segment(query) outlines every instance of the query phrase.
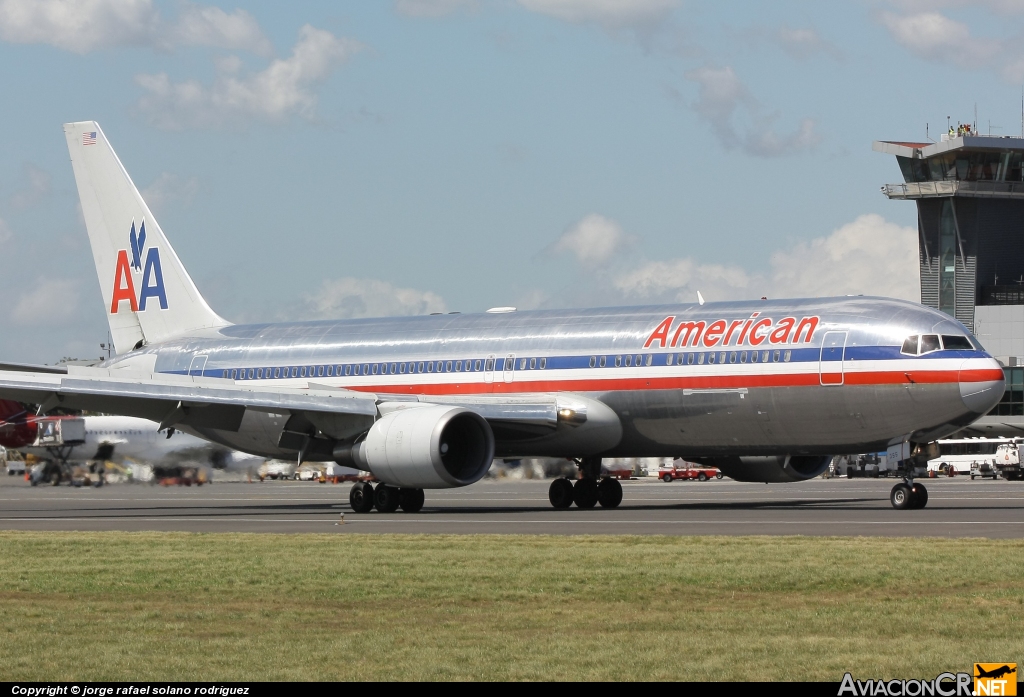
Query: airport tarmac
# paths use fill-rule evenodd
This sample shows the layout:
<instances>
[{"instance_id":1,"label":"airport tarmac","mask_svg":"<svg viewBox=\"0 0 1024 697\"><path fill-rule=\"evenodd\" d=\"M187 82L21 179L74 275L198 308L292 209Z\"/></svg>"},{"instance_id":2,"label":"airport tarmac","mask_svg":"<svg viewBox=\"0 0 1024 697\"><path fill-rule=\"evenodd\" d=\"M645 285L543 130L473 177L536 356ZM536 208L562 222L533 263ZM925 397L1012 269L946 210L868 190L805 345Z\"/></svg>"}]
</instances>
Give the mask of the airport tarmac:
<instances>
[{"instance_id":1,"label":"airport tarmac","mask_svg":"<svg viewBox=\"0 0 1024 697\"><path fill-rule=\"evenodd\" d=\"M887 498L895 479L821 479L785 485L737 483L731 480L663 483L653 478L623 482L624 498L619 509L553 510L547 500L548 481L486 480L464 489L427 491L425 508L419 514L354 514L347 503L350 486L306 482L216 483L191 488L142 485L110 485L102 488L32 487L21 479L0 478L0 529L232 532L421 533L612 534L846 535L1024 538L1024 482L961 479L924 479L929 491L929 507L920 511L895 511Z\"/></svg>"}]
</instances>

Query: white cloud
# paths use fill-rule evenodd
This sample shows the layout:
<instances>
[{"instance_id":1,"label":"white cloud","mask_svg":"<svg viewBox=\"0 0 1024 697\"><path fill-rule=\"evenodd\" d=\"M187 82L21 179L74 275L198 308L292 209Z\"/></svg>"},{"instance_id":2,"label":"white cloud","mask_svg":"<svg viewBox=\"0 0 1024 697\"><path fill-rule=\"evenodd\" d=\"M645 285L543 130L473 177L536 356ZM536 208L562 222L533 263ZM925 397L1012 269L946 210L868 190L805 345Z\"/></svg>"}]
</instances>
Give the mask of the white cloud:
<instances>
[{"instance_id":1,"label":"white cloud","mask_svg":"<svg viewBox=\"0 0 1024 697\"><path fill-rule=\"evenodd\" d=\"M650 27L661 23L667 19L675 8L679 6L679 0L518 0L519 4L527 10L570 22L582 24L587 23L597 24L609 30Z\"/></svg>"},{"instance_id":2,"label":"white cloud","mask_svg":"<svg viewBox=\"0 0 1024 697\"><path fill-rule=\"evenodd\" d=\"M0 0L0 39L13 43L28 44L40 43L81 54L103 49L128 46L148 46L163 50L179 45L196 45L247 51L268 56L274 50L252 15L240 9L227 13L215 7L182 3L180 15L176 20L166 20L151 0Z\"/></svg>"},{"instance_id":3,"label":"white cloud","mask_svg":"<svg viewBox=\"0 0 1024 697\"><path fill-rule=\"evenodd\" d=\"M29 163L24 166L26 186L11 196L11 207L18 209L28 208L38 203L50 192L51 186L50 176L43 170Z\"/></svg>"},{"instance_id":4,"label":"white cloud","mask_svg":"<svg viewBox=\"0 0 1024 697\"><path fill-rule=\"evenodd\" d=\"M885 12L880 15L882 23L897 42L920 57L927 59L953 62L970 61L974 63L987 61L1000 51L1000 42L974 38L966 24L953 20L938 12L925 12L904 16Z\"/></svg>"},{"instance_id":5,"label":"white cloud","mask_svg":"<svg viewBox=\"0 0 1024 697\"><path fill-rule=\"evenodd\" d=\"M434 312L446 312L445 304L442 298L433 292L397 287L385 281L348 277L324 282L318 292L305 298L309 315L318 318L339 318L422 315Z\"/></svg>"},{"instance_id":6,"label":"white cloud","mask_svg":"<svg viewBox=\"0 0 1024 697\"><path fill-rule=\"evenodd\" d=\"M920 301L918 266L917 230L911 227L901 227L874 214L861 216L827 236L800 243L771 255L769 274L752 274L740 267L715 264L702 264L690 258L651 262L615 277L614 287L628 297L659 302L695 302L698 289L709 300L749 299L764 296L775 298L836 296L851 294L878 295Z\"/></svg>"},{"instance_id":7,"label":"white cloud","mask_svg":"<svg viewBox=\"0 0 1024 697\"><path fill-rule=\"evenodd\" d=\"M299 37L290 57L273 60L264 71L239 76L241 65L239 61L223 60L218 65L219 73L212 85L206 86L195 80L173 83L166 73L136 75L136 82L147 92L136 105L158 127L175 130L190 126L214 127L237 123L252 118L268 121L281 121L296 115L310 120L314 116L317 97L312 88L328 78L333 69L362 47L357 42L335 36L329 32L306 25L300 29Z\"/></svg>"},{"instance_id":8,"label":"white cloud","mask_svg":"<svg viewBox=\"0 0 1024 697\"><path fill-rule=\"evenodd\" d=\"M608 262L628 241L620 225L613 220L597 214L590 214L566 229L558 240L552 245L551 250L555 252L568 252L574 255L579 262L587 266L597 266Z\"/></svg>"},{"instance_id":9,"label":"white cloud","mask_svg":"<svg viewBox=\"0 0 1024 697\"><path fill-rule=\"evenodd\" d=\"M775 157L795 154L816 147L821 138L812 119L803 119L797 129L790 133L779 133L772 127L778 116L766 114L752 94L730 66L718 67L706 65L685 73L685 78L699 85L698 100L692 105L696 112L710 124L716 135L725 147L730 149L739 147L750 154L762 157Z\"/></svg>"},{"instance_id":10,"label":"white cloud","mask_svg":"<svg viewBox=\"0 0 1024 697\"><path fill-rule=\"evenodd\" d=\"M19 296L11 313L12 322L22 325L47 325L72 318L76 313L79 294L77 281L47 277L37 279L35 287Z\"/></svg>"},{"instance_id":11,"label":"white cloud","mask_svg":"<svg viewBox=\"0 0 1024 697\"><path fill-rule=\"evenodd\" d=\"M784 25L771 33L771 38L792 58L799 60L807 60L820 55L825 55L837 59L841 57L841 53L837 47L824 39L812 28L792 28Z\"/></svg>"},{"instance_id":12,"label":"white cloud","mask_svg":"<svg viewBox=\"0 0 1024 697\"><path fill-rule=\"evenodd\" d=\"M396 0L395 7L399 14L409 17L438 17L451 14L461 9L469 9L477 7L477 0Z\"/></svg>"},{"instance_id":13,"label":"white cloud","mask_svg":"<svg viewBox=\"0 0 1024 697\"><path fill-rule=\"evenodd\" d=\"M141 195L151 210L155 213L161 212L167 204L176 202L189 205L199 190L199 180L195 177L185 179L173 173L162 172L153 182L150 186L141 191Z\"/></svg>"}]
</instances>

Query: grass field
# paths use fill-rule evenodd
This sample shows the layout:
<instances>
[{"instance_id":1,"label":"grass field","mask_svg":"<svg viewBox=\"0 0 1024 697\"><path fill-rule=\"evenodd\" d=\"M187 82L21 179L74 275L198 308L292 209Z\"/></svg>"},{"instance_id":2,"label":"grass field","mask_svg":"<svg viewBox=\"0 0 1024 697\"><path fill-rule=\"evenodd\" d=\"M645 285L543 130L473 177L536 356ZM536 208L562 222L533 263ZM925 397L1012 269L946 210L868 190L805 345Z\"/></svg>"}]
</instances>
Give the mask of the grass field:
<instances>
[{"instance_id":1,"label":"grass field","mask_svg":"<svg viewBox=\"0 0 1024 697\"><path fill-rule=\"evenodd\" d=\"M858 677L933 677L943 670L969 670L973 661L1024 661L1024 541L770 537L602 537L61 533L0 533L0 680L615 679L740 679L839 680L846 669Z\"/></svg>"}]
</instances>

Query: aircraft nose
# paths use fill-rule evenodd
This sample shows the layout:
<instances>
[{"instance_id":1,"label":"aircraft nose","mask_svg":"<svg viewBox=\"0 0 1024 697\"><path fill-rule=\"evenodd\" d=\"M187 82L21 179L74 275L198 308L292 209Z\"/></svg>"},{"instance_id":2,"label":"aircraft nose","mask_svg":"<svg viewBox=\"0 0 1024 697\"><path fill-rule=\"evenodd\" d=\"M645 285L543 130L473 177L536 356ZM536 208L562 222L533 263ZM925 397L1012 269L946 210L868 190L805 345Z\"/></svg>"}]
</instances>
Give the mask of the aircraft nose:
<instances>
[{"instance_id":1,"label":"aircraft nose","mask_svg":"<svg viewBox=\"0 0 1024 697\"><path fill-rule=\"evenodd\" d=\"M985 414L995 406L1002 398L1004 391L1004 375L1001 365L993 358L987 357L983 358L965 360L961 365L959 373L959 386L962 400L967 408L978 414Z\"/></svg>"}]
</instances>

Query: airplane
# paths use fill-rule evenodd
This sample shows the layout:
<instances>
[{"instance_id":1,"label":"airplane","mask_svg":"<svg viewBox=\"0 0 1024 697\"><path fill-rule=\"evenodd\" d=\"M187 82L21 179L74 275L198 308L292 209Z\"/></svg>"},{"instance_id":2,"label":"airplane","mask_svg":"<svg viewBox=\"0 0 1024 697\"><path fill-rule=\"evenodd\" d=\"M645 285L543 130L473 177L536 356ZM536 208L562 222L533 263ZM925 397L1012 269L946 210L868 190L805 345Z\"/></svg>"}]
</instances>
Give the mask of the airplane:
<instances>
[{"instance_id":1,"label":"airplane","mask_svg":"<svg viewBox=\"0 0 1024 697\"><path fill-rule=\"evenodd\" d=\"M1016 672L1016 667L1012 668L1008 665L1004 665L1000 667L989 671L976 667L977 673L976 678L990 678L997 679Z\"/></svg>"},{"instance_id":2,"label":"airplane","mask_svg":"<svg viewBox=\"0 0 1024 697\"><path fill-rule=\"evenodd\" d=\"M29 413L21 403L0 399L0 445L8 449L49 459L53 464L40 473L41 479L56 485L69 476L65 466L68 462L109 461L121 463L130 460L162 468L184 465L205 465L220 470L244 471L257 469L264 459L237 451L170 427L160 431L158 424L146 419L122 416L37 416ZM81 422L74 437L67 439L67 429L62 433L57 424L65 425L69 422Z\"/></svg>"},{"instance_id":3,"label":"airplane","mask_svg":"<svg viewBox=\"0 0 1024 697\"><path fill-rule=\"evenodd\" d=\"M220 317L204 300L97 122L66 123L64 129L116 354L96 367L1 366L0 397L39 404L41 414L60 406L147 418L226 446L268 458L331 461L372 473L381 483L354 485L348 500L355 512L420 511L427 489L469 486L484 477L494 457L566 457L578 462L579 479L554 479L548 493L554 508L616 508L624 495L617 480L599 477L602 457L678 457L712 466L739 481L794 482L819 476L835 454L886 451L905 463L926 462L938 440L974 421L1001 400L1004 385L1001 367L961 323L946 314L909 302L871 296L528 311L499 307L485 313L235 325ZM928 494L907 465L905 479L890 491L895 509L924 508Z\"/></svg>"}]
</instances>

